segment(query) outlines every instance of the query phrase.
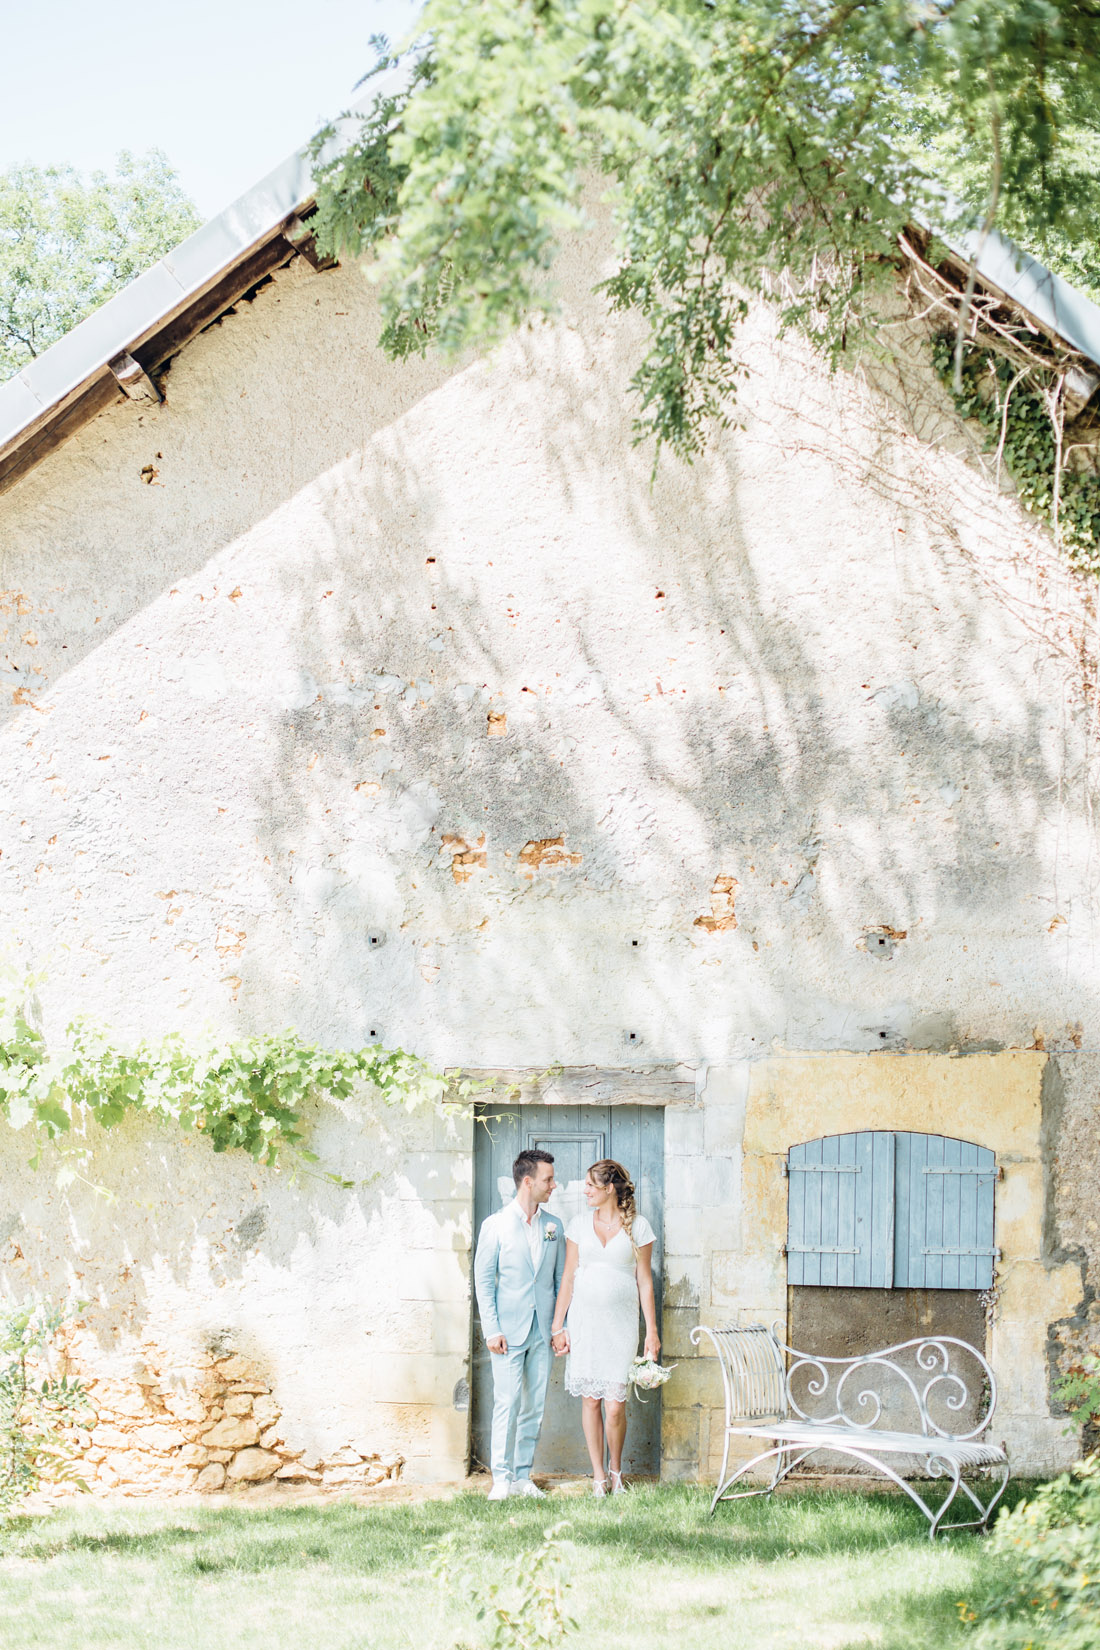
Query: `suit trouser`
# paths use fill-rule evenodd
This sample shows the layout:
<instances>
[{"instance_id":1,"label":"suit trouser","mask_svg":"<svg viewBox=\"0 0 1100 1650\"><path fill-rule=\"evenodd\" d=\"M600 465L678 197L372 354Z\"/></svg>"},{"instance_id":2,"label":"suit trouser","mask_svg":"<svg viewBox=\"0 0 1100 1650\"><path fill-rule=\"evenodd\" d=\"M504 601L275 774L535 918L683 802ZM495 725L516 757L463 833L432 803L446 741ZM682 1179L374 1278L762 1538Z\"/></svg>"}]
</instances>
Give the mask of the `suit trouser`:
<instances>
[{"instance_id":1,"label":"suit trouser","mask_svg":"<svg viewBox=\"0 0 1100 1650\"><path fill-rule=\"evenodd\" d=\"M494 1480L529 1478L543 1415L551 1355L549 1341L541 1332L536 1318L532 1322L527 1338L518 1346L509 1345L505 1354L490 1354L494 1392L491 1434L491 1469Z\"/></svg>"}]
</instances>

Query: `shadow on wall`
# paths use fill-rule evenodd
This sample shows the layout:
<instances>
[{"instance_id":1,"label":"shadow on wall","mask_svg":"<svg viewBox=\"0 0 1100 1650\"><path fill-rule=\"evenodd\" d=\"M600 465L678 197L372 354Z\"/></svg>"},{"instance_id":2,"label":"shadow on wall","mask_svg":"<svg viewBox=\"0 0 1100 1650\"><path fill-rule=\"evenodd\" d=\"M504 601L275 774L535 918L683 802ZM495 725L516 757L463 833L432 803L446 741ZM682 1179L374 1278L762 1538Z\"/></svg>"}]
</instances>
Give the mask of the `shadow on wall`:
<instances>
[{"instance_id":1,"label":"shadow on wall","mask_svg":"<svg viewBox=\"0 0 1100 1650\"><path fill-rule=\"evenodd\" d=\"M83 1005L125 1025L286 1023L335 1043L378 1035L446 1062L723 1058L773 1046L895 1049L1031 1039L1038 1018L1054 1040L1084 1012L1056 865L1071 866L1057 785L1081 753L1072 724L1062 727L1065 684L1010 608L989 597L985 573L960 547L1012 526L1012 505L966 482L961 460L890 449L870 390L857 395L759 322L744 423L690 471L667 460L650 488L648 453L630 448L628 376L638 339L591 298L591 249L565 263L571 324L533 330L465 370L385 364L371 346L376 314L357 270L319 278L291 269L248 310L197 341L175 367L163 495L134 522L116 489L145 438L128 408L107 415L16 489L24 544L111 593L105 642L58 683L47 715L24 708L10 751L9 913L26 955L50 955L47 1013ZM64 575L65 607L50 618L77 654L94 636L91 608ZM80 502L79 539L62 540L49 490ZM949 522L945 482L958 483L962 524Z\"/></svg>"},{"instance_id":2,"label":"shadow on wall","mask_svg":"<svg viewBox=\"0 0 1100 1650\"><path fill-rule=\"evenodd\" d=\"M188 615L231 588L217 584L217 564L223 551L352 451L449 378L454 368L437 358L390 365L377 351L378 315L360 270L344 268L318 276L300 257L259 292L206 329L173 363L162 406L140 410L132 401L113 406L68 441L0 499L0 541L4 563L0 609L0 720L33 733L36 714L48 714L52 692L85 660L125 628L124 646L156 645L159 637L142 622L144 611L172 592Z\"/></svg>"},{"instance_id":3,"label":"shadow on wall","mask_svg":"<svg viewBox=\"0 0 1100 1650\"><path fill-rule=\"evenodd\" d=\"M628 338L595 331L547 331L510 342L494 367L472 367L363 450L356 473L333 476L293 554L268 571L280 588L283 636L304 679L320 682L335 660L369 695L323 693L274 725L255 803L271 899L295 960L284 977L263 964L270 942L245 954L241 1006L253 1017L276 1001L301 1019L371 1031L449 1062L716 1058L772 1046L866 1049L945 1048L1032 1037L1037 1016L1054 1032L1081 1013L1080 979L1066 992L1056 978L1065 956L1045 941L1058 896L1053 861L1060 822L1052 793L1066 759L1059 681L1033 675L1014 616L989 599L982 574L919 513L912 487L905 508L821 453L767 436L776 409L762 390L746 427L689 472L667 461L651 491L645 454L629 449ZM795 359L819 399L831 394Z\"/></svg>"}]
</instances>

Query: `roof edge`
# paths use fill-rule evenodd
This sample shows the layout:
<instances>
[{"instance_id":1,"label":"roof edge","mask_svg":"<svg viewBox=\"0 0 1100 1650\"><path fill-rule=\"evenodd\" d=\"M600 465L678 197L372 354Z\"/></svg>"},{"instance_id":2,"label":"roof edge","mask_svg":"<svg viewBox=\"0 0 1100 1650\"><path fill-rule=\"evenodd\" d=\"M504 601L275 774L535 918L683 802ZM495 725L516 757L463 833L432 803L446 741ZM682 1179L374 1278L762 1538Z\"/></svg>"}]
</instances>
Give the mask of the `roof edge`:
<instances>
[{"instance_id":1,"label":"roof edge","mask_svg":"<svg viewBox=\"0 0 1100 1650\"><path fill-rule=\"evenodd\" d=\"M314 162L304 144L251 188L83 320L0 387L0 467L9 467L15 453L53 420L82 399L121 354L135 352L169 322L201 298L312 204ZM367 95L351 104L320 154L323 160L339 153L350 141L380 96L390 88L374 80ZM288 259L296 249L288 244Z\"/></svg>"}]
</instances>

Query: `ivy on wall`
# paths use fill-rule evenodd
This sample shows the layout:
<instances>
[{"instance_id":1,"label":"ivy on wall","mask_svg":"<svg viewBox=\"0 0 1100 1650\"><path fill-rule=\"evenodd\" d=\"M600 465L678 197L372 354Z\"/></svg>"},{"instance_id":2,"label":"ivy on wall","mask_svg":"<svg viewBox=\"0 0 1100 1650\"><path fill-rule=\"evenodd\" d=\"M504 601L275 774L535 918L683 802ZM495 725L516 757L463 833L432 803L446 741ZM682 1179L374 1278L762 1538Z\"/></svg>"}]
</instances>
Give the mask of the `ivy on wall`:
<instances>
[{"instance_id":1,"label":"ivy on wall","mask_svg":"<svg viewBox=\"0 0 1100 1650\"><path fill-rule=\"evenodd\" d=\"M368 1086L386 1103L412 1108L442 1101L449 1092L447 1080L416 1056L375 1046L338 1052L307 1044L294 1031L190 1046L177 1034L124 1049L104 1031L80 1020L68 1028L62 1044L51 1049L22 1004L0 1003L0 1111L12 1128L29 1133L34 1143L31 1165L38 1168L45 1146L60 1147L58 1183L85 1178L94 1152L94 1128L111 1129L133 1114L144 1114L204 1135L216 1153L238 1148L266 1167L312 1165L319 1160L306 1144L305 1106L314 1096L342 1102ZM344 1187L354 1185L333 1172L324 1177ZM469 1083L459 1083L453 1097L462 1100Z\"/></svg>"},{"instance_id":2,"label":"ivy on wall","mask_svg":"<svg viewBox=\"0 0 1100 1650\"><path fill-rule=\"evenodd\" d=\"M987 430L987 448L995 450L1012 478L1024 508L1047 523L1072 560L1081 570L1100 575L1100 475L1092 468L1067 467L1066 456L1073 443L1060 440L1057 374L1030 367L1022 370L998 350L978 344L964 343L961 371L961 392L953 384L957 332L953 329L933 339L933 364L961 416L975 420Z\"/></svg>"}]
</instances>

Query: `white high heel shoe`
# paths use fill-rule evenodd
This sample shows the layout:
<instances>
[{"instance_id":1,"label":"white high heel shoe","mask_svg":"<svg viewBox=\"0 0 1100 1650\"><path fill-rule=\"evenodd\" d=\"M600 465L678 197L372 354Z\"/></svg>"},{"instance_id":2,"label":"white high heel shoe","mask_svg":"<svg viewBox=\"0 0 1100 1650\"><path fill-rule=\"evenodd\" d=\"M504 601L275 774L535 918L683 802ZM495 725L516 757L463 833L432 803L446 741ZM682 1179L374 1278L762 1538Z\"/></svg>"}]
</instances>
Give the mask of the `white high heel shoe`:
<instances>
[{"instance_id":1,"label":"white high heel shoe","mask_svg":"<svg viewBox=\"0 0 1100 1650\"><path fill-rule=\"evenodd\" d=\"M594 1478L592 1492L595 1497L602 1498L608 1496L608 1486L606 1478Z\"/></svg>"},{"instance_id":2,"label":"white high heel shoe","mask_svg":"<svg viewBox=\"0 0 1100 1650\"><path fill-rule=\"evenodd\" d=\"M627 1493L626 1486L623 1484L621 1472L617 1472L613 1469L609 1469L610 1473L611 1491L612 1495L618 1495Z\"/></svg>"}]
</instances>

